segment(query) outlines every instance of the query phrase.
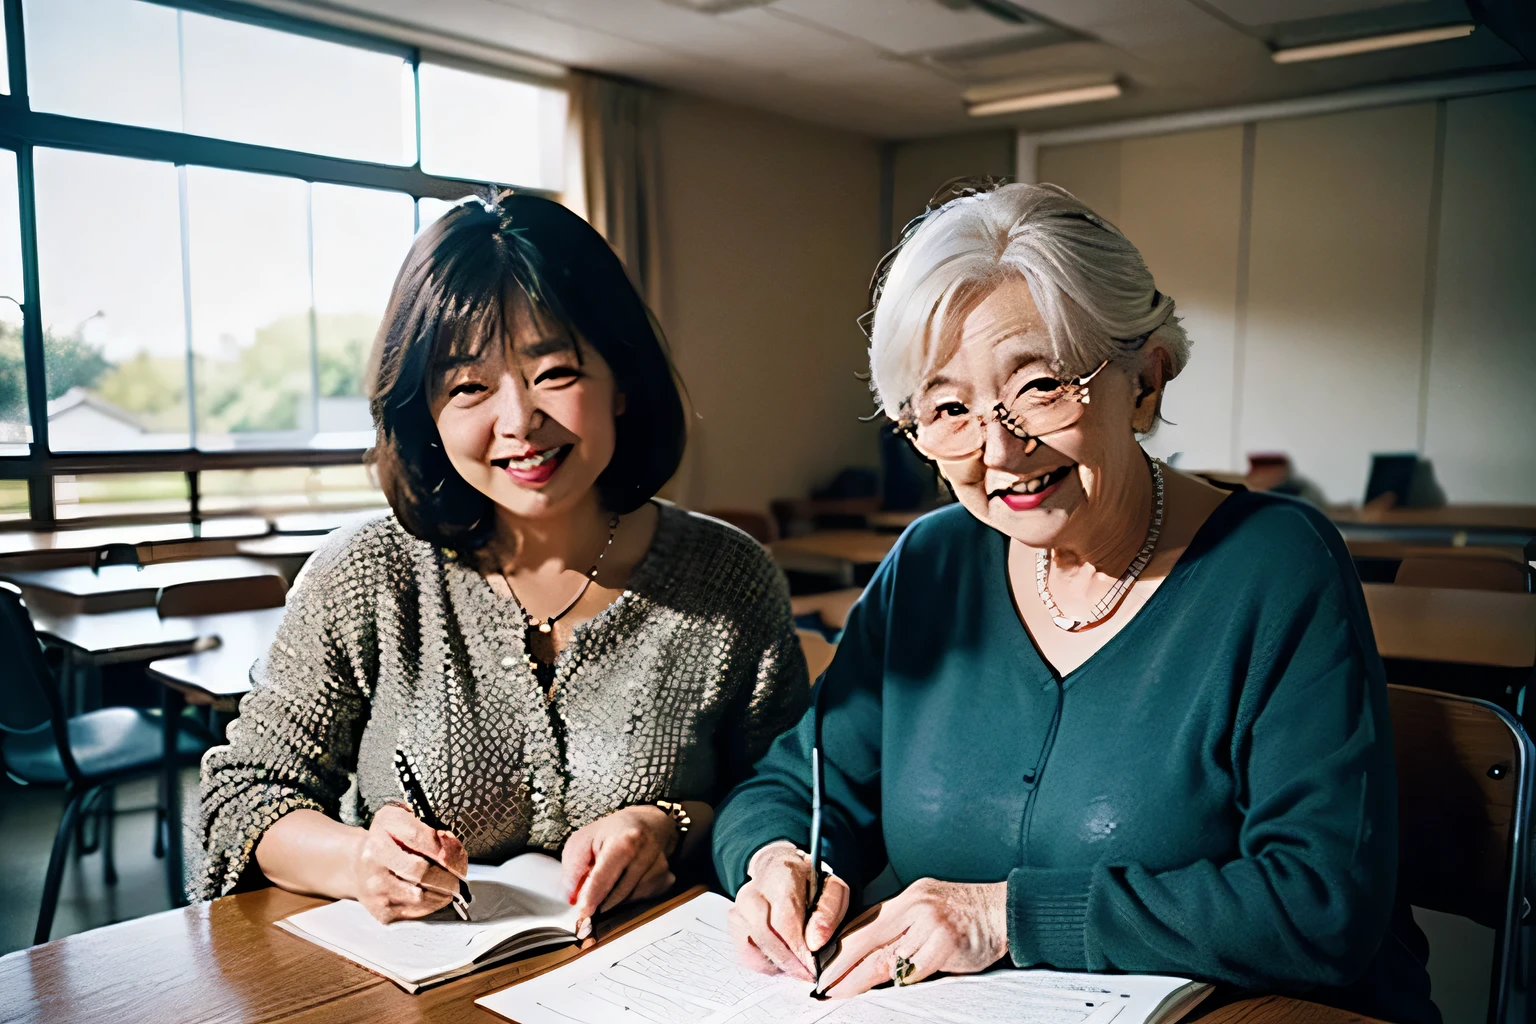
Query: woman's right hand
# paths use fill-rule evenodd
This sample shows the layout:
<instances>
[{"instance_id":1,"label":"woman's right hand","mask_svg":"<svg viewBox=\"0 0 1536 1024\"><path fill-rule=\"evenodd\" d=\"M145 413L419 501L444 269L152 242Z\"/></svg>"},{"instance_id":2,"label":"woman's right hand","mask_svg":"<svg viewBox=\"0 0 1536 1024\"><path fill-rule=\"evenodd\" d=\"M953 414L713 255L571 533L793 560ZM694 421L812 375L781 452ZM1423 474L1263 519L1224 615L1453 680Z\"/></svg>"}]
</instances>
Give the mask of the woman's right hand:
<instances>
[{"instance_id":1,"label":"woman's right hand","mask_svg":"<svg viewBox=\"0 0 1536 1024\"><path fill-rule=\"evenodd\" d=\"M353 895L381 924L400 919L424 917L448 905L458 891L458 879L444 866L462 875L468 869L468 858L462 843L450 832L433 829L400 805L389 804L379 809L360 839L353 861Z\"/></svg>"},{"instance_id":2,"label":"woman's right hand","mask_svg":"<svg viewBox=\"0 0 1536 1024\"><path fill-rule=\"evenodd\" d=\"M815 954L830 940L848 910L850 890L837 876L828 874L813 916L806 921L806 908L812 889L811 857L790 843L781 841L764 846L755 853L748 867L749 879L739 890L729 916L729 930L743 964L763 974L784 973L810 983L816 977Z\"/></svg>"}]
</instances>

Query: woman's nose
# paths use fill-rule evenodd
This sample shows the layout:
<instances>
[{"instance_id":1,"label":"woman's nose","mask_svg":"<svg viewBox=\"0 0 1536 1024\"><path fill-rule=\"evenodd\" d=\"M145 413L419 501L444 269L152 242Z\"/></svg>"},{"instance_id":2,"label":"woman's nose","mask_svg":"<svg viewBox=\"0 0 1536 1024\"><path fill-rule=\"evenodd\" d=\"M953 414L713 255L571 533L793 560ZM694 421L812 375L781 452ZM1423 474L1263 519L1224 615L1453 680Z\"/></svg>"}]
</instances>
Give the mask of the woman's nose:
<instances>
[{"instance_id":1,"label":"woman's nose","mask_svg":"<svg viewBox=\"0 0 1536 1024\"><path fill-rule=\"evenodd\" d=\"M1009 468L1018 458L1031 454L1039 445L1038 439L1032 436L1021 438L995 416L989 416L984 423L984 443L982 451L982 463L988 468Z\"/></svg>"},{"instance_id":2,"label":"woman's nose","mask_svg":"<svg viewBox=\"0 0 1536 1024\"><path fill-rule=\"evenodd\" d=\"M499 384L494 398L495 408L495 431L499 436L514 437L526 437L540 422L541 413L533 401L530 391L518 379L504 378Z\"/></svg>"}]
</instances>

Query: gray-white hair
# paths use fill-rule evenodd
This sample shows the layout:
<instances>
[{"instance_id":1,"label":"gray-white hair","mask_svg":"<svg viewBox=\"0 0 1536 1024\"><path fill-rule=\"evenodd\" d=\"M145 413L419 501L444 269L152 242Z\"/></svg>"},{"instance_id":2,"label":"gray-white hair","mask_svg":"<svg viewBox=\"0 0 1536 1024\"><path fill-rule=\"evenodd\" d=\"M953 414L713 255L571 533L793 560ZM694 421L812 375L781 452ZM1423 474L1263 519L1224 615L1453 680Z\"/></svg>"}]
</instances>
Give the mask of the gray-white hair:
<instances>
[{"instance_id":1,"label":"gray-white hair","mask_svg":"<svg viewBox=\"0 0 1536 1024\"><path fill-rule=\"evenodd\" d=\"M1009 184L987 191L947 186L961 195L935 208L910 232L890 259L888 272L876 284L870 351L871 385L887 416L901 421L926 369L947 361L959 343L961 324L976 304L1013 273L1023 276L1048 328L1058 371L1084 374L1106 360L1137 363L1150 335L1170 354L1169 380L1180 372L1188 360L1189 339L1174 313L1174 299L1159 292L1138 250L1116 228L1067 191L1055 185Z\"/></svg>"}]
</instances>

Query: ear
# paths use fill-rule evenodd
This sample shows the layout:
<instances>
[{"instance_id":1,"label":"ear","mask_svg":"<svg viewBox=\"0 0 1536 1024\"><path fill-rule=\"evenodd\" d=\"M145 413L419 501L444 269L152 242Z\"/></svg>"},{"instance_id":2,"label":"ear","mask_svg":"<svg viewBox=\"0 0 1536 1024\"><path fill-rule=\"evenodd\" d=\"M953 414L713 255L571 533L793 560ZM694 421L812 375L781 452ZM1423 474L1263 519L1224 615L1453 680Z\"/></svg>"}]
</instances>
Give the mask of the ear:
<instances>
[{"instance_id":1,"label":"ear","mask_svg":"<svg viewBox=\"0 0 1536 1024\"><path fill-rule=\"evenodd\" d=\"M616 418L623 415L627 408L627 400L625 394L621 391L616 390L614 394L613 409L613 414Z\"/></svg>"},{"instance_id":2,"label":"ear","mask_svg":"<svg viewBox=\"0 0 1536 1024\"><path fill-rule=\"evenodd\" d=\"M1167 351L1160 346L1148 352L1142 369L1135 379L1134 403L1132 414L1132 427L1139 434L1149 434L1156 425L1166 383L1169 360Z\"/></svg>"}]
</instances>

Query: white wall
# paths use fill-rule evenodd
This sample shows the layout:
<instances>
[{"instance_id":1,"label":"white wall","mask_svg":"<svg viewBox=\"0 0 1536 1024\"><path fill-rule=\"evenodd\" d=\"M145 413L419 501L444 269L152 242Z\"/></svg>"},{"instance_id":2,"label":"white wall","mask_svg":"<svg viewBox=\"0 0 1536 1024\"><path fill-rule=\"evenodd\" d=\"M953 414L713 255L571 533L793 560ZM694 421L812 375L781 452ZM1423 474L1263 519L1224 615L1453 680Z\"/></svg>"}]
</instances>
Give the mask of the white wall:
<instances>
[{"instance_id":1,"label":"white wall","mask_svg":"<svg viewBox=\"0 0 1536 1024\"><path fill-rule=\"evenodd\" d=\"M1176 297L1195 344L1189 370L1170 389L1164 412L1178 426L1161 430L1149 446L1160 455L1183 451L1181 466L1241 470L1249 451L1280 450L1334 502L1359 502L1373 451L1418 451L1434 462L1437 479L1452 502L1536 503L1536 222L1536 89L1123 140L1041 148L1037 179L1067 186L1118 224L1142 249L1161 288Z\"/></svg>"}]
</instances>

